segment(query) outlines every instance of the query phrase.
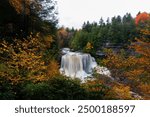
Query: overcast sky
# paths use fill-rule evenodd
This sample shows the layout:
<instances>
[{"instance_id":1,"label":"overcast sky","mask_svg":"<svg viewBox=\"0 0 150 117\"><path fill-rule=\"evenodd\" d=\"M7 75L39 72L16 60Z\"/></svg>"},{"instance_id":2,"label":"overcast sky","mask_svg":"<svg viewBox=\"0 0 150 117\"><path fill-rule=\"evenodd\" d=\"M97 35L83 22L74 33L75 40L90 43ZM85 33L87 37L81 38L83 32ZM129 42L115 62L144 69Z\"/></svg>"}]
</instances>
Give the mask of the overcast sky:
<instances>
[{"instance_id":1,"label":"overcast sky","mask_svg":"<svg viewBox=\"0 0 150 117\"><path fill-rule=\"evenodd\" d=\"M72 27L77 28L81 28L82 25L84 21L88 21L92 22L94 21L98 22L102 16L105 21L108 17L112 18L111 17L119 15L123 16L124 15L128 12L128 13L132 13L131 14L134 18L139 11L143 12L145 11L149 13L150 13L150 0L55 0L57 1L58 13L59 22L59 26Z\"/></svg>"}]
</instances>

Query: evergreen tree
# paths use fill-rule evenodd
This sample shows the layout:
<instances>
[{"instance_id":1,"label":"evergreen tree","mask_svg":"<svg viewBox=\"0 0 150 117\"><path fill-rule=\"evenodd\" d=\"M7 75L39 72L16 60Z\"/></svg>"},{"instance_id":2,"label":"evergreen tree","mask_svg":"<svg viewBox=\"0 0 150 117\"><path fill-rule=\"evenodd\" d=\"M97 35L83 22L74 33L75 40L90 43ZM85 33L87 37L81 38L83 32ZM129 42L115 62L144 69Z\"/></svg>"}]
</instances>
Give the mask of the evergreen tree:
<instances>
[{"instance_id":1,"label":"evergreen tree","mask_svg":"<svg viewBox=\"0 0 150 117\"><path fill-rule=\"evenodd\" d=\"M0 23L0 27L1 37L5 37L8 36L10 37L19 35L21 37L26 37L30 32L53 33L56 29L57 20L56 15L55 4L53 0L2 0L4 1L0 1L0 16L1 14ZM10 29L12 30L7 30Z\"/></svg>"},{"instance_id":2,"label":"evergreen tree","mask_svg":"<svg viewBox=\"0 0 150 117\"><path fill-rule=\"evenodd\" d=\"M73 47L80 49L84 48L89 41L92 45L93 43L93 48L95 51L101 49L106 45L110 44L117 47L117 46L124 47L130 44L131 41L137 36L135 22L134 24L134 19L129 12L122 17L118 15L117 17L112 17L111 22L108 17L106 24L103 19L103 18L100 19L99 24L95 23L97 22L89 23L89 20L86 24L85 21L82 28L79 32L78 31L72 39L72 42L71 42L74 46L71 47L75 48Z\"/></svg>"}]
</instances>

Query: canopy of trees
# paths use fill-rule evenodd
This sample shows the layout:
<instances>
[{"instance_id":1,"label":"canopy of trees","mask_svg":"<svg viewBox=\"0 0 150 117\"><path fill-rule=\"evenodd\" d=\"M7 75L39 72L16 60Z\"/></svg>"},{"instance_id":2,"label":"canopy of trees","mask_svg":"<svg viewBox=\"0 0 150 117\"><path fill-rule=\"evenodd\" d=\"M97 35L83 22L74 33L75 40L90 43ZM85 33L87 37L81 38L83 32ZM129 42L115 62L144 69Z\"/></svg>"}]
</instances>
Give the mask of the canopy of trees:
<instances>
[{"instance_id":1,"label":"canopy of trees","mask_svg":"<svg viewBox=\"0 0 150 117\"><path fill-rule=\"evenodd\" d=\"M130 86L132 90L133 90L137 92L144 97L146 98L144 99L149 99L150 97L150 67L149 69L150 63L150 19L148 22L144 22L144 28L140 29L140 36L137 38L136 38L134 42L133 41L129 47L131 52L132 50L133 52L134 53L128 55L125 51L123 51L120 53L115 53L111 50L107 50L107 58L103 60L103 64L105 64L112 72L113 77L117 79L119 83L120 82L125 83L126 81L126 85Z\"/></svg>"},{"instance_id":2,"label":"canopy of trees","mask_svg":"<svg viewBox=\"0 0 150 117\"><path fill-rule=\"evenodd\" d=\"M123 47L128 45L130 42L131 41L135 38L136 34L136 27L134 22L134 18L131 16L132 15L128 13L122 17L121 16L113 17L110 22L109 17L106 22L101 18L99 22L100 23L93 22L95 23L90 23L88 22L83 24L83 26L81 30L77 31L74 37L72 38L71 43L71 47L75 49L83 50L86 47L87 43L91 43L93 46L94 51L102 49L102 47L107 46L119 46Z\"/></svg>"},{"instance_id":3,"label":"canopy of trees","mask_svg":"<svg viewBox=\"0 0 150 117\"><path fill-rule=\"evenodd\" d=\"M0 2L0 15L1 13L0 22L0 28L1 34L0 32L0 37L4 37L8 36L9 37L13 36L14 37L19 35L21 37L25 37L31 33L29 32L34 32L34 33L38 32L45 33L54 33L56 30L57 19L56 16L57 13L55 9L55 5L56 3L52 0L4 0Z\"/></svg>"}]
</instances>

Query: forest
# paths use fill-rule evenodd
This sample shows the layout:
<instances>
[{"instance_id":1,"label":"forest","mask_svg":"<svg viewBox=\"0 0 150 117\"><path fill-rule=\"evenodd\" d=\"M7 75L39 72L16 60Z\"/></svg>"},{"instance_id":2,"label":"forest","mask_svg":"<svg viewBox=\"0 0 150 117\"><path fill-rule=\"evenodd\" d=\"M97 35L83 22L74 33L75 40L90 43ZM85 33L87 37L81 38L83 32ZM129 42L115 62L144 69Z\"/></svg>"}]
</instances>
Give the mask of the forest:
<instances>
[{"instance_id":1,"label":"forest","mask_svg":"<svg viewBox=\"0 0 150 117\"><path fill-rule=\"evenodd\" d=\"M122 18L120 15L109 18L109 16L106 22L101 16L99 22L94 22L84 21L81 29L77 29L65 27L59 27L58 24L59 21L58 16L59 14L56 8L57 3L53 0L1 0L0 3L0 99L3 100L146 100L150 100L150 25L150 13L142 12L137 13L137 17L132 17L132 14L126 13ZM112 79L105 75L99 74L94 70L91 80L87 80L84 84L79 78L72 78L62 75L59 70L61 63L61 48L70 48L74 51L79 51L84 53L88 53L94 57L98 65L107 67L110 70Z\"/></svg>"}]
</instances>

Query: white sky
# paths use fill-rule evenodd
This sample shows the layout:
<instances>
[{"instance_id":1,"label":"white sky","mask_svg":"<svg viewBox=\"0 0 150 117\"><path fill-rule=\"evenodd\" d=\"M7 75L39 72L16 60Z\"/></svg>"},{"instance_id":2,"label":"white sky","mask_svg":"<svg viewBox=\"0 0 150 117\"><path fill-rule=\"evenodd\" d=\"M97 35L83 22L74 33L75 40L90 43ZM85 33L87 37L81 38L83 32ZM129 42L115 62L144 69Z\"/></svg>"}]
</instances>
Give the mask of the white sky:
<instances>
[{"instance_id":1,"label":"white sky","mask_svg":"<svg viewBox=\"0 0 150 117\"><path fill-rule=\"evenodd\" d=\"M58 12L59 26L72 27L77 28L81 28L82 24L87 21L93 22L94 21L98 22L101 17L105 20L109 17L111 18L111 17L119 15L123 16L124 15L128 12L128 13L132 13L131 14L134 18L139 11L143 12L145 11L149 13L150 13L150 0L56 0L57 2Z\"/></svg>"}]
</instances>

